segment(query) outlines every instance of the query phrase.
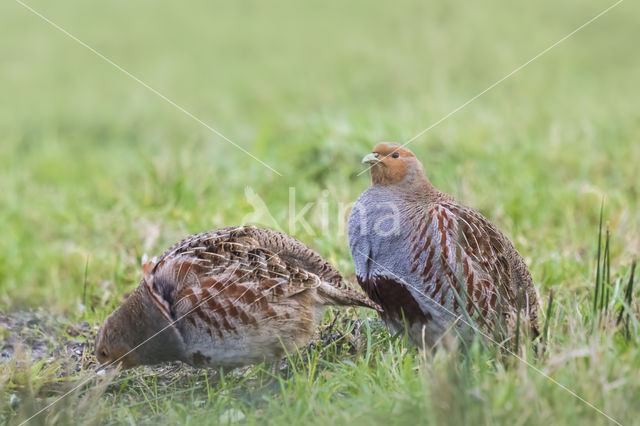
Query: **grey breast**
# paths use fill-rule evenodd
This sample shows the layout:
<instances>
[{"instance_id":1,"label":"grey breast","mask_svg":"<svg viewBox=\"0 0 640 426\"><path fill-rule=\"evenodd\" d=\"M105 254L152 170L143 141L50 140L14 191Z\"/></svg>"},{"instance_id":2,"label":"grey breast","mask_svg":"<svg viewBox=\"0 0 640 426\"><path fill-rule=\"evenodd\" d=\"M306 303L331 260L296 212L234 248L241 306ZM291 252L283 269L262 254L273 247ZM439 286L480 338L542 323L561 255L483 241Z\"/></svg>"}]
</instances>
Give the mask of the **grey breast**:
<instances>
[{"instance_id":1,"label":"grey breast","mask_svg":"<svg viewBox=\"0 0 640 426\"><path fill-rule=\"evenodd\" d=\"M399 278L407 275L410 270L409 259L402 249L403 243L408 237L405 214L407 209L405 203L387 188L383 187L372 186L362 193L354 205L348 220L348 235L351 252L358 277L364 279L379 275Z\"/></svg>"}]
</instances>

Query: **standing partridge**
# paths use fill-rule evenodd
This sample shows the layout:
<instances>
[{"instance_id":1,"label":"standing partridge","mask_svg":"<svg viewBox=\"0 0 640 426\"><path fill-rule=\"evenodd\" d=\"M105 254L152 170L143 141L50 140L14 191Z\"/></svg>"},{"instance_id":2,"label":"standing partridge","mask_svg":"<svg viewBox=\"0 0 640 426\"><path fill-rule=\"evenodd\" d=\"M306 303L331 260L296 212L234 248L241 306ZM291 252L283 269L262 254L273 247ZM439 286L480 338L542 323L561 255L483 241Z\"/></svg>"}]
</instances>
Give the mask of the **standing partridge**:
<instances>
[{"instance_id":1,"label":"standing partridge","mask_svg":"<svg viewBox=\"0 0 640 426\"><path fill-rule=\"evenodd\" d=\"M527 266L508 238L478 212L459 203L451 196L436 189L425 176L421 163L409 150L396 143L380 143L362 161L370 165L372 184L357 200L348 220L349 242L359 284L374 302L383 308L383 318L392 331L406 331L411 342L419 346L434 345L447 330L452 329L467 340L474 328L500 342L513 336L515 332L528 329L532 338L538 335L537 312L537 294Z\"/></svg>"},{"instance_id":2,"label":"standing partridge","mask_svg":"<svg viewBox=\"0 0 640 426\"><path fill-rule=\"evenodd\" d=\"M192 236L180 242L165 252L159 260L143 265L144 275L136 291L105 320L96 340L96 355L100 363L120 364L124 367L178 360L196 366L213 366L234 367L280 358L284 353L309 342L326 305L362 306L380 309L365 296L346 286L340 273L319 255L294 238L272 230L248 226L221 229Z\"/></svg>"}]
</instances>

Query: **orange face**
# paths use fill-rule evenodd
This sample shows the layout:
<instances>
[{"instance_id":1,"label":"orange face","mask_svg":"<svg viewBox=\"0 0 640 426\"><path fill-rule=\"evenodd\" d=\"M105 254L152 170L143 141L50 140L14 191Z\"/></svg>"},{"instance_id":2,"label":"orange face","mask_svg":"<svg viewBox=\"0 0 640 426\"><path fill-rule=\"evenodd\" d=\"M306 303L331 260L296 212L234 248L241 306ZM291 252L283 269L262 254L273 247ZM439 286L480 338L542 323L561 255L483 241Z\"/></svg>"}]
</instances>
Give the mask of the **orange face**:
<instances>
[{"instance_id":1,"label":"orange face","mask_svg":"<svg viewBox=\"0 0 640 426\"><path fill-rule=\"evenodd\" d=\"M415 155L398 143L382 142L375 146L372 153L365 156L362 162L371 165L371 171L372 181L374 185L389 185L399 183L404 180L409 172L411 166L416 160Z\"/></svg>"},{"instance_id":2,"label":"orange face","mask_svg":"<svg viewBox=\"0 0 640 426\"><path fill-rule=\"evenodd\" d=\"M96 358L101 365L109 365L113 364L125 368L130 368L139 364L136 359L135 353L126 345L121 343L119 333L112 333L107 320L99 332L96 339L95 350Z\"/></svg>"}]
</instances>

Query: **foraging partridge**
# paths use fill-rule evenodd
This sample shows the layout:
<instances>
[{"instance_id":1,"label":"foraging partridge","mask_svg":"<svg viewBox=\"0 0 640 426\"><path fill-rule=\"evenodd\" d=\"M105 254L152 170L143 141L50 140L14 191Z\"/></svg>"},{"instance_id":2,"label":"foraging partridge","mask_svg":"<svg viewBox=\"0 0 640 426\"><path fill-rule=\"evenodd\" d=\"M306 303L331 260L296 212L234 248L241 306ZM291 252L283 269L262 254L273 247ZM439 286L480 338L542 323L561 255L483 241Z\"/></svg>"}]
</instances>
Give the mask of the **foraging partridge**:
<instances>
[{"instance_id":1,"label":"foraging partridge","mask_svg":"<svg viewBox=\"0 0 640 426\"><path fill-rule=\"evenodd\" d=\"M466 339L470 338L472 328L480 327L481 332L499 342L528 327L533 337L538 335L537 312L537 294L527 266L508 238L478 212L460 204L451 196L436 189L425 176L421 163L409 150L396 143L380 143L362 161L370 165L372 184L356 201L348 221L349 242L359 284L374 302L382 306L384 319L392 331L405 330L413 343L419 346L435 344L447 329L453 329Z\"/></svg>"},{"instance_id":2,"label":"foraging partridge","mask_svg":"<svg viewBox=\"0 0 640 426\"><path fill-rule=\"evenodd\" d=\"M96 340L96 355L100 363L121 363L123 367L177 360L196 366L212 366L235 367L280 358L285 352L308 343L326 305L363 306L380 309L365 296L346 286L340 273L319 255L294 238L272 230L248 226L221 229L190 236L165 252L157 262L149 262L143 266L144 275L137 290L105 320Z\"/></svg>"}]
</instances>

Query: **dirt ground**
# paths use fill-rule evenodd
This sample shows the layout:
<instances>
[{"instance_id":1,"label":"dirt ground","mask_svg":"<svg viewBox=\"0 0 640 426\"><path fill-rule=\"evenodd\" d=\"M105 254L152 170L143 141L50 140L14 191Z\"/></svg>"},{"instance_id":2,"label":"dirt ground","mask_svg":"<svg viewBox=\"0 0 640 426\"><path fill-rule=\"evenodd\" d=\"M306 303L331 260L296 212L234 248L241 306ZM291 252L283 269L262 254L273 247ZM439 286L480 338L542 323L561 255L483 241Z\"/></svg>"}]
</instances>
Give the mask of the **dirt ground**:
<instances>
[{"instance_id":1,"label":"dirt ground","mask_svg":"<svg viewBox=\"0 0 640 426\"><path fill-rule=\"evenodd\" d=\"M22 351L31 363L47 360L62 359L68 362L67 368L73 365L76 372L96 364L91 355L93 351L93 342L97 331L92 328L89 323L83 321L74 324L70 323L63 318L53 316L42 310L17 312L10 315L0 312L0 364L10 361L18 351Z\"/></svg>"},{"instance_id":2,"label":"dirt ground","mask_svg":"<svg viewBox=\"0 0 640 426\"><path fill-rule=\"evenodd\" d=\"M76 323L72 323L62 317L53 316L42 309L35 311L23 311L10 314L0 313L0 364L8 362L15 357L17 351L22 351L29 363L36 363L42 361L62 360L63 370L79 372L83 369L97 369L98 365L93 354L95 337L98 329L83 321ZM362 336L362 327L367 320L358 320L349 325L350 320L346 319L341 322L339 329L351 330L346 335L336 329L335 324L330 324L320 331L315 340L308 345L310 350L319 345L326 346L335 341L343 339L348 343L349 350L353 350ZM374 326L382 326L380 320L369 319ZM185 367L190 368L180 363L174 363ZM154 367L161 371L162 367ZM286 368L285 362L282 368Z\"/></svg>"}]
</instances>

